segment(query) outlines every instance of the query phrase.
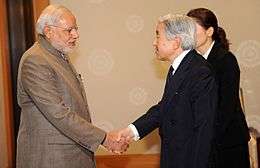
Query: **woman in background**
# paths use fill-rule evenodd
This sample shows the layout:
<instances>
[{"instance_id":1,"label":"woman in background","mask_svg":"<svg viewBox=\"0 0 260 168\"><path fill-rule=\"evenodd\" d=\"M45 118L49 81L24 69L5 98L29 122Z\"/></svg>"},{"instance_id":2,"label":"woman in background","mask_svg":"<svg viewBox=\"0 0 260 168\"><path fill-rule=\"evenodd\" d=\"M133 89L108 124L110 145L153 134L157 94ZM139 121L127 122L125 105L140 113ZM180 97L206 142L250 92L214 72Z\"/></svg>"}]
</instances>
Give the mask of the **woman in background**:
<instances>
[{"instance_id":1,"label":"woman in background","mask_svg":"<svg viewBox=\"0 0 260 168\"><path fill-rule=\"evenodd\" d=\"M212 66L215 71L219 88L218 89L219 99L216 120L216 128L215 139L212 148L212 152L210 156L210 167L223 168L250 168L248 146L248 142L250 138L248 127L240 104L239 93L240 71L236 58L229 50L229 42L226 37L225 31L219 27L217 19L214 13L208 9L202 8L190 10L187 15L191 17L196 21L197 29L197 45L196 49Z\"/></svg>"}]
</instances>

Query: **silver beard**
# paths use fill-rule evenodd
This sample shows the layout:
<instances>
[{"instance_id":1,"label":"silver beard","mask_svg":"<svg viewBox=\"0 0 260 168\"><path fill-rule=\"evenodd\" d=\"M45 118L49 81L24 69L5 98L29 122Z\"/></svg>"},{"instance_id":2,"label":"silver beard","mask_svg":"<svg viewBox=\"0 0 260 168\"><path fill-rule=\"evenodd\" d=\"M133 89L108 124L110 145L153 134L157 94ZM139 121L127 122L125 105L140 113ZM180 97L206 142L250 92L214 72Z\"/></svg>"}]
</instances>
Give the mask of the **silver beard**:
<instances>
[{"instance_id":1,"label":"silver beard","mask_svg":"<svg viewBox=\"0 0 260 168\"><path fill-rule=\"evenodd\" d=\"M68 47L64 47L64 46L60 44L55 42L51 42L52 46L56 49L64 54L69 54L73 52L74 47L72 48Z\"/></svg>"}]
</instances>

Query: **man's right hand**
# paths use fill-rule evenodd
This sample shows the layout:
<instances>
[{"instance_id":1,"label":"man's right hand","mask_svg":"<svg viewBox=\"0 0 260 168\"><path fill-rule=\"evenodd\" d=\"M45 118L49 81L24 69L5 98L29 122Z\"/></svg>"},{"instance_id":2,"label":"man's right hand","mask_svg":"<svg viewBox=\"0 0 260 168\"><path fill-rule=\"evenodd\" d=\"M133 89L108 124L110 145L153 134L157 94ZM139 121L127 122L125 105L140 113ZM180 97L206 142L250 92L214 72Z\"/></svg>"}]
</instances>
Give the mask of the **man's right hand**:
<instances>
[{"instance_id":1,"label":"man's right hand","mask_svg":"<svg viewBox=\"0 0 260 168\"><path fill-rule=\"evenodd\" d=\"M129 146L129 144L128 140L124 137L122 135L120 131L110 131L112 132L108 132L106 135L105 141L103 142L103 146L109 151L117 154L121 154L126 151Z\"/></svg>"},{"instance_id":2,"label":"man's right hand","mask_svg":"<svg viewBox=\"0 0 260 168\"><path fill-rule=\"evenodd\" d=\"M127 127L126 128L116 131L112 131L107 133L106 136L106 138L103 144L103 146L107 148L108 150L117 154L121 154L127 150L129 146L129 145L134 139L134 134L131 128Z\"/></svg>"}]
</instances>

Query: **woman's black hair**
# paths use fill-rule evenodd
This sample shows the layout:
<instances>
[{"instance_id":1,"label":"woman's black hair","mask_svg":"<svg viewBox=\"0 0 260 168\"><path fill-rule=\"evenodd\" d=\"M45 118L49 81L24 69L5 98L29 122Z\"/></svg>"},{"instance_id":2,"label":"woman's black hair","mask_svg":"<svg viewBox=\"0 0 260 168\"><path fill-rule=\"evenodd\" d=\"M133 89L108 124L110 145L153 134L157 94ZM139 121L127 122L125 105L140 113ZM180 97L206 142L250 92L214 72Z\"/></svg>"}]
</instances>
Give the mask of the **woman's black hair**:
<instances>
[{"instance_id":1,"label":"woman's black hair","mask_svg":"<svg viewBox=\"0 0 260 168\"><path fill-rule=\"evenodd\" d=\"M218 26L218 21L216 16L213 12L208 9L204 8L198 8L190 10L187 14L187 16L194 18L198 24L206 29L210 28L211 26L214 30L214 32L212 36L212 39L216 41L220 42L225 49L229 50L229 45L230 45L229 41L226 37L226 34L224 29Z\"/></svg>"}]
</instances>

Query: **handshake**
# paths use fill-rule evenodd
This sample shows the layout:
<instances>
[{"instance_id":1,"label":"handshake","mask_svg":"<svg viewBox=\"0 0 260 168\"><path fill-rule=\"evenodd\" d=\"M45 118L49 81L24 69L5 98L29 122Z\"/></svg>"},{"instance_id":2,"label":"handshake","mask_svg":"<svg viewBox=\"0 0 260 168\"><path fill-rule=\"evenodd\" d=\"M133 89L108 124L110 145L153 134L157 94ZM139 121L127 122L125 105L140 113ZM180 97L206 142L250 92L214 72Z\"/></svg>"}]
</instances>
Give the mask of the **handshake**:
<instances>
[{"instance_id":1,"label":"handshake","mask_svg":"<svg viewBox=\"0 0 260 168\"><path fill-rule=\"evenodd\" d=\"M103 146L109 151L117 154L121 154L127 150L129 146L129 145L134 139L134 134L131 129L131 128L128 127L121 130L108 132L106 135L106 137L103 143Z\"/></svg>"}]
</instances>

